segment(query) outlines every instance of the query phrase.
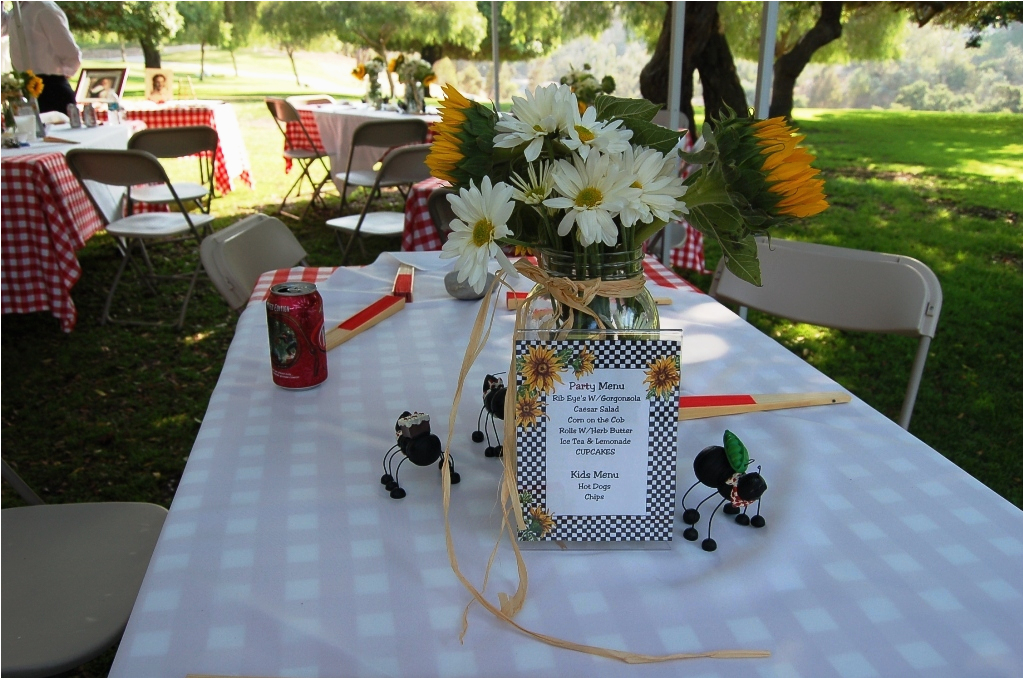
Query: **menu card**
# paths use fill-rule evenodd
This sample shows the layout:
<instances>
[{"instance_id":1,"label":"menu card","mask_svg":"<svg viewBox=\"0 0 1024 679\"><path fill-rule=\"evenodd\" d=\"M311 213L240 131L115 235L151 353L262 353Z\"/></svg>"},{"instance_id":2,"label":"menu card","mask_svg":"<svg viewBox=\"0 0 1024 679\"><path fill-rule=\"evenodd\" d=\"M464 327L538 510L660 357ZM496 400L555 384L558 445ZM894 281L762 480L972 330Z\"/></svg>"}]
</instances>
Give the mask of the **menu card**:
<instances>
[{"instance_id":1,"label":"menu card","mask_svg":"<svg viewBox=\"0 0 1024 679\"><path fill-rule=\"evenodd\" d=\"M649 331L612 334L578 333L551 339L536 331L522 331L516 337L515 407L517 486L526 529L518 534L523 543L587 543L589 547L661 544L667 548L673 533L681 333L677 331Z\"/></svg>"}]
</instances>

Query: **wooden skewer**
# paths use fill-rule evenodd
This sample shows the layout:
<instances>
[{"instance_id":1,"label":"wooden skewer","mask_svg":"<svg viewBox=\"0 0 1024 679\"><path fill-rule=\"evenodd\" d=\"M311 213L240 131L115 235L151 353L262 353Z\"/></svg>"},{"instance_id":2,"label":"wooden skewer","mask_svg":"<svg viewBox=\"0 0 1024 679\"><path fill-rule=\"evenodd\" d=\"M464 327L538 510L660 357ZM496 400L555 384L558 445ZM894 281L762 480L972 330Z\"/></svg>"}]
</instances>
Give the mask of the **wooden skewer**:
<instances>
[{"instance_id":1,"label":"wooden skewer","mask_svg":"<svg viewBox=\"0 0 1024 679\"><path fill-rule=\"evenodd\" d=\"M694 396L680 396L679 421L743 413L844 403L851 402L851 396L844 392L808 392L804 393Z\"/></svg>"},{"instance_id":2,"label":"wooden skewer","mask_svg":"<svg viewBox=\"0 0 1024 679\"><path fill-rule=\"evenodd\" d=\"M396 313L405 307L406 301L404 296L386 295L355 314L325 334L325 344L327 352Z\"/></svg>"}]
</instances>

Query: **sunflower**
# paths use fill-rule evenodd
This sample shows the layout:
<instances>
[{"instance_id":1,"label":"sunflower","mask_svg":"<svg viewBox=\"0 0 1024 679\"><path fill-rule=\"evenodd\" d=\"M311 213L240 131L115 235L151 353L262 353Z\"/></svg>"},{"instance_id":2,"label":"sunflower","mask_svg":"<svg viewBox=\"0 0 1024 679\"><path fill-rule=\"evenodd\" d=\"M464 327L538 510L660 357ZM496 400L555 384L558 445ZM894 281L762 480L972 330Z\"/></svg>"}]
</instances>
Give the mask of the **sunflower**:
<instances>
[{"instance_id":1,"label":"sunflower","mask_svg":"<svg viewBox=\"0 0 1024 679\"><path fill-rule=\"evenodd\" d=\"M497 121L497 115L487 107L469 100L450 84L441 88L445 96L439 105L441 120L433 126L434 138L426 163L434 177L459 185L467 185L470 179L480 180L489 173L492 164L491 153L493 146L494 126Z\"/></svg>"},{"instance_id":2,"label":"sunflower","mask_svg":"<svg viewBox=\"0 0 1024 679\"><path fill-rule=\"evenodd\" d=\"M538 537L542 537L546 534L551 531L554 526L554 519L543 507L530 507L527 513L530 519L530 530L538 535Z\"/></svg>"},{"instance_id":3,"label":"sunflower","mask_svg":"<svg viewBox=\"0 0 1024 679\"><path fill-rule=\"evenodd\" d=\"M799 145L806 137L795 134L795 130L787 125L784 118L779 117L754 123L751 128L763 155L767 156L760 169L767 174L768 190L782 198L776 207L777 213L799 218L815 215L825 210L828 206L823 192L824 180L815 178L819 171L809 165L816 158Z\"/></svg>"},{"instance_id":4,"label":"sunflower","mask_svg":"<svg viewBox=\"0 0 1024 679\"><path fill-rule=\"evenodd\" d=\"M387 71L394 74L404 61L404 55L398 55L400 56L394 57L387 62Z\"/></svg>"},{"instance_id":5,"label":"sunflower","mask_svg":"<svg viewBox=\"0 0 1024 679\"><path fill-rule=\"evenodd\" d=\"M543 394L554 390L555 382L563 383L558 373L564 368L562 361L551 348L540 346L530 346L527 356L523 357L521 373L527 386Z\"/></svg>"},{"instance_id":6,"label":"sunflower","mask_svg":"<svg viewBox=\"0 0 1024 679\"><path fill-rule=\"evenodd\" d=\"M580 351L573 364L574 374L577 379L593 373L595 368L595 357L585 345Z\"/></svg>"},{"instance_id":7,"label":"sunflower","mask_svg":"<svg viewBox=\"0 0 1024 679\"><path fill-rule=\"evenodd\" d=\"M537 392L532 389L526 388L521 388L517 394L515 406L515 422L517 427L536 426L538 418L543 416L543 410L538 400Z\"/></svg>"},{"instance_id":8,"label":"sunflower","mask_svg":"<svg viewBox=\"0 0 1024 679\"><path fill-rule=\"evenodd\" d=\"M430 74L423 78L422 85L423 83L424 87L428 87L433 84L437 82L437 78L435 74Z\"/></svg>"},{"instance_id":9,"label":"sunflower","mask_svg":"<svg viewBox=\"0 0 1024 679\"><path fill-rule=\"evenodd\" d=\"M41 78L35 75L32 70L27 70L25 73L25 88L29 96L36 98L39 97L43 90L43 82Z\"/></svg>"},{"instance_id":10,"label":"sunflower","mask_svg":"<svg viewBox=\"0 0 1024 679\"><path fill-rule=\"evenodd\" d=\"M358 80L362 80L366 75L366 69L365 64L359 63L352 71L352 76Z\"/></svg>"},{"instance_id":11,"label":"sunflower","mask_svg":"<svg viewBox=\"0 0 1024 679\"><path fill-rule=\"evenodd\" d=\"M647 398L659 398L666 399L672 396L679 382L680 377L678 356L666 356L649 363L644 384L648 385Z\"/></svg>"}]
</instances>

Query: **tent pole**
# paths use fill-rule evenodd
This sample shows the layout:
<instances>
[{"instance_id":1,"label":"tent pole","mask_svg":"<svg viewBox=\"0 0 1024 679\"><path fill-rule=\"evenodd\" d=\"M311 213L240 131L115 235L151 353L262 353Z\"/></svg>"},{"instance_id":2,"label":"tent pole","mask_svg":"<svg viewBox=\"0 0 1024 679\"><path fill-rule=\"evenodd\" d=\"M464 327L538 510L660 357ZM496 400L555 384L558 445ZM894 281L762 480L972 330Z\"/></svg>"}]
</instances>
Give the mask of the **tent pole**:
<instances>
[{"instance_id":1,"label":"tent pole","mask_svg":"<svg viewBox=\"0 0 1024 679\"><path fill-rule=\"evenodd\" d=\"M755 117L765 119L769 117L769 112L772 86L774 57L778 20L779 4L777 0L770 0L762 3L762 21L755 100Z\"/></svg>"},{"instance_id":2,"label":"tent pole","mask_svg":"<svg viewBox=\"0 0 1024 679\"><path fill-rule=\"evenodd\" d=\"M669 116L669 128L675 130L679 129L680 123L681 80L683 68L683 56L686 1L671 1L672 20L671 31L671 45L667 101ZM683 238L680 225L671 221L663 230L661 261L670 268L672 244L677 242ZM687 126L692 125L692 121L687 121Z\"/></svg>"},{"instance_id":3,"label":"tent pole","mask_svg":"<svg viewBox=\"0 0 1024 679\"><path fill-rule=\"evenodd\" d=\"M498 25L499 17L498 2L492 0L491 5L491 32L492 48L494 88L494 104L496 113L500 111L500 70L499 47L499 34Z\"/></svg>"}]
</instances>

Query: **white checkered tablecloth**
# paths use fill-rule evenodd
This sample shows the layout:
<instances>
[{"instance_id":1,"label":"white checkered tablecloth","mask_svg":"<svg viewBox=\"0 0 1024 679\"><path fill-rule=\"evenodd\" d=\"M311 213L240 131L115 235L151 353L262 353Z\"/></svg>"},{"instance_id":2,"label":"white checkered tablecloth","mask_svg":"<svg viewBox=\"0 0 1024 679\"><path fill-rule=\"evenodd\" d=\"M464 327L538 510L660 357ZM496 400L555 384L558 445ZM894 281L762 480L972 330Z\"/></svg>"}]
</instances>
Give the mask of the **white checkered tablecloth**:
<instances>
[{"instance_id":1,"label":"white checkered tablecloth","mask_svg":"<svg viewBox=\"0 0 1024 679\"><path fill-rule=\"evenodd\" d=\"M215 159L215 188L222 196L237 187L236 179L251 187L255 187L247 151L233 107L229 104L220 103L207 106L170 105L158 108L126 108L124 112L126 119L143 121L148 128L161 128L200 125L212 126L218 133L219 141ZM97 113L100 119L106 120L106 111Z\"/></svg>"},{"instance_id":2,"label":"white checkered tablecloth","mask_svg":"<svg viewBox=\"0 0 1024 679\"><path fill-rule=\"evenodd\" d=\"M69 292L82 275L76 252L103 226L82 186L72 174L61 152L5 158L2 164L2 209L3 227L2 250L2 313L26 313L49 310L60 320L62 330L69 332L75 327L77 313Z\"/></svg>"}]
</instances>

